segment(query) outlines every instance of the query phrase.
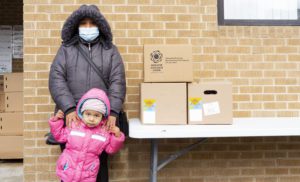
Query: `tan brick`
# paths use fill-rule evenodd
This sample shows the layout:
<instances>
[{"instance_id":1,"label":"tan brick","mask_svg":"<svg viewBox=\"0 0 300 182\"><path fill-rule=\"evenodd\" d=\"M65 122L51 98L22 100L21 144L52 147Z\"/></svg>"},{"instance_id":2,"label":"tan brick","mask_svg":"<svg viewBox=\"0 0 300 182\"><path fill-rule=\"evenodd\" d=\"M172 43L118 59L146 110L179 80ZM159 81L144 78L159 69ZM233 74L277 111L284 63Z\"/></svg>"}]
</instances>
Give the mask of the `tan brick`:
<instances>
[{"instance_id":1,"label":"tan brick","mask_svg":"<svg viewBox=\"0 0 300 182\"><path fill-rule=\"evenodd\" d=\"M187 7L185 6L177 6L167 5L169 6L165 6L163 7L165 12L168 13L187 13Z\"/></svg>"},{"instance_id":2,"label":"tan brick","mask_svg":"<svg viewBox=\"0 0 300 182\"><path fill-rule=\"evenodd\" d=\"M54 29L61 29L62 27L62 23L60 22L38 22L37 24L37 28L40 29L49 29L49 27L52 27Z\"/></svg>"},{"instance_id":3,"label":"tan brick","mask_svg":"<svg viewBox=\"0 0 300 182\"><path fill-rule=\"evenodd\" d=\"M151 37L151 31L149 30L128 30L128 37ZM158 36L157 33L156 36Z\"/></svg>"},{"instance_id":4,"label":"tan brick","mask_svg":"<svg viewBox=\"0 0 300 182\"><path fill-rule=\"evenodd\" d=\"M209 53L207 54L211 53L212 54L224 53L227 51L222 47L204 47L203 50L204 54Z\"/></svg>"},{"instance_id":5,"label":"tan brick","mask_svg":"<svg viewBox=\"0 0 300 182\"><path fill-rule=\"evenodd\" d=\"M119 13L137 13L138 10L136 6L115 6L114 8L114 12Z\"/></svg>"},{"instance_id":6,"label":"tan brick","mask_svg":"<svg viewBox=\"0 0 300 182\"><path fill-rule=\"evenodd\" d=\"M281 45L282 47L285 43L285 39L264 39L263 41L263 45L270 46Z\"/></svg>"},{"instance_id":7,"label":"tan brick","mask_svg":"<svg viewBox=\"0 0 300 182\"><path fill-rule=\"evenodd\" d=\"M158 37L176 37L177 35L177 31L173 30L154 30L153 32L153 36Z\"/></svg>"},{"instance_id":8,"label":"tan brick","mask_svg":"<svg viewBox=\"0 0 300 182\"><path fill-rule=\"evenodd\" d=\"M260 69L264 70L273 69L274 68L274 64L272 63L255 63L251 64L251 67L254 69Z\"/></svg>"},{"instance_id":9,"label":"tan brick","mask_svg":"<svg viewBox=\"0 0 300 182\"><path fill-rule=\"evenodd\" d=\"M272 111L253 111L252 114L253 117L276 117L276 112Z\"/></svg>"},{"instance_id":10,"label":"tan brick","mask_svg":"<svg viewBox=\"0 0 300 182\"><path fill-rule=\"evenodd\" d=\"M287 108L287 104L285 103L281 103L275 102L273 103L264 103L264 108L267 109L286 109Z\"/></svg>"},{"instance_id":11,"label":"tan brick","mask_svg":"<svg viewBox=\"0 0 300 182\"><path fill-rule=\"evenodd\" d=\"M105 4L125 4L125 0L103 0L102 3Z\"/></svg>"},{"instance_id":12,"label":"tan brick","mask_svg":"<svg viewBox=\"0 0 300 182\"><path fill-rule=\"evenodd\" d=\"M282 71L265 71L264 74L265 77L285 77L286 76L286 72Z\"/></svg>"},{"instance_id":13,"label":"tan brick","mask_svg":"<svg viewBox=\"0 0 300 182\"><path fill-rule=\"evenodd\" d=\"M265 172L266 172L267 175L281 175L288 174L288 169L284 168L267 168Z\"/></svg>"},{"instance_id":14,"label":"tan brick","mask_svg":"<svg viewBox=\"0 0 300 182\"><path fill-rule=\"evenodd\" d=\"M151 15L149 14L128 14L128 21L150 21L151 19Z\"/></svg>"},{"instance_id":15,"label":"tan brick","mask_svg":"<svg viewBox=\"0 0 300 182\"><path fill-rule=\"evenodd\" d=\"M176 22L173 23L173 22L169 23L166 23L166 29L188 29L189 28L189 24L188 23Z\"/></svg>"},{"instance_id":16,"label":"tan brick","mask_svg":"<svg viewBox=\"0 0 300 182\"><path fill-rule=\"evenodd\" d=\"M47 0L24 0L24 4L47 4L50 2Z\"/></svg>"},{"instance_id":17,"label":"tan brick","mask_svg":"<svg viewBox=\"0 0 300 182\"><path fill-rule=\"evenodd\" d=\"M270 95L260 94L258 95L253 95L252 98L253 101L274 101L275 99L274 100L274 95Z\"/></svg>"},{"instance_id":18,"label":"tan brick","mask_svg":"<svg viewBox=\"0 0 300 182\"><path fill-rule=\"evenodd\" d=\"M298 100L298 95L294 95L290 94L287 95L287 94L283 95L276 95L276 100L279 101L294 101Z\"/></svg>"},{"instance_id":19,"label":"tan brick","mask_svg":"<svg viewBox=\"0 0 300 182\"><path fill-rule=\"evenodd\" d=\"M233 101L250 101L250 96L248 95L233 95Z\"/></svg>"},{"instance_id":20,"label":"tan brick","mask_svg":"<svg viewBox=\"0 0 300 182\"><path fill-rule=\"evenodd\" d=\"M79 8L80 5L73 5L65 4L62 6L63 12L64 13L71 13Z\"/></svg>"},{"instance_id":21,"label":"tan brick","mask_svg":"<svg viewBox=\"0 0 300 182\"><path fill-rule=\"evenodd\" d=\"M145 5L150 4L150 0L128 0L128 4L139 4L137 5L143 4L147 4Z\"/></svg>"},{"instance_id":22,"label":"tan brick","mask_svg":"<svg viewBox=\"0 0 300 182\"><path fill-rule=\"evenodd\" d=\"M46 14L42 14L38 13L40 14L24 14L24 19L26 19L28 21L47 21L49 20L49 16Z\"/></svg>"},{"instance_id":23,"label":"tan brick","mask_svg":"<svg viewBox=\"0 0 300 182\"><path fill-rule=\"evenodd\" d=\"M239 109L244 110L255 110L262 109L262 104L260 103L240 103L239 105Z\"/></svg>"},{"instance_id":24,"label":"tan brick","mask_svg":"<svg viewBox=\"0 0 300 182\"><path fill-rule=\"evenodd\" d=\"M118 29L138 29L138 23L132 22L118 22L115 24L115 28Z\"/></svg>"},{"instance_id":25,"label":"tan brick","mask_svg":"<svg viewBox=\"0 0 300 182\"><path fill-rule=\"evenodd\" d=\"M140 42L142 43L140 44L163 44L164 40L160 38L141 38Z\"/></svg>"},{"instance_id":26,"label":"tan brick","mask_svg":"<svg viewBox=\"0 0 300 182\"><path fill-rule=\"evenodd\" d=\"M193 22L191 23L190 24L190 28L193 29L205 29L206 28L206 24L203 23Z\"/></svg>"},{"instance_id":27,"label":"tan brick","mask_svg":"<svg viewBox=\"0 0 300 182\"><path fill-rule=\"evenodd\" d=\"M253 85L274 85L274 80L272 79L263 79L255 78L257 79L252 79L251 82Z\"/></svg>"},{"instance_id":28,"label":"tan brick","mask_svg":"<svg viewBox=\"0 0 300 182\"><path fill-rule=\"evenodd\" d=\"M37 12L50 13L61 13L62 11L62 7L59 5L50 5L52 6L46 5L40 5L38 6L37 7Z\"/></svg>"},{"instance_id":29,"label":"tan brick","mask_svg":"<svg viewBox=\"0 0 300 182\"><path fill-rule=\"evenodd\" d=\"M263 89L261 88L263 87L255 86L250 86L252 87L248 86L241 86L240 88L240 92L243 93L261 93Z\"/></svg>"},{"instance_id":30,"label":"tan brick","mask_svg":"<svg viewBox=\"0 0 300 182\"><path fill-rule=\"evenodd\" d=\"M239 61L239 57L235 55L217 55L216 58L218 61L223 61L232 62L235 61L233 62L238 61Z\"/></svg>"},{"instance_id":31,"label":"tan brick","mask_svg":"<svg viewBox=\"0 0 300 182\"><path fill-rule=\"evenodd\" d=\"M33 71L37 69L42 70L40 71L45 70L43 71L49 70L49 65L47 64L39 63L31 64L28 63L24 64L24 69L25 69L29 71Z\"/></svg>"},{"instance_id":32,"label":"tan brick","mask_svg":"<svg viewBox=\"0 0 300 182\"><path fill-rule=\"evenodd\" d=\"M285 47L277 47L276 50L277 53L297 53L297 47L289 47L283 46Z\"/></svg>"},{"instance_id":33,"label":"tan brick","mask_svg":"<svg viewBox=\"0 0 300 182\"><path fill-rule=\"evenodd\" d=\"M143 13L162 13L163 11L163 7L155 6L141 6L140 8L140 12Z\"/></svg>"},{"instance_id":34,"label":"tan brick","mask_svg":"<svg viewBox=\"0 0 300 182\"><path fill-rule=\"evenodd\" d=\"M188 44L189 42L190 41L186 38L166 38L166 44Z\"/></svg>"},{"instance_id":35,"label":"tan brick","mask_svg":"<svg viewBox=\"0 0 300 182\"><path fill-rule=\"evenodd\" d=\"M124 14L105 14L105 18L110 22L117 21L126 21L126 15Z\"/></svg>"},{"instance_id":36,"label":"tan brick","mask_svg":"<svg viewBox=\"0 0 300 182\"><path fill-rule=\"evenodd\" d=\"M67 19L70 15L68 14L51 14L50 16L50 20L53 21L63 21Z\"/></svg>"},{"instance_id":37,"label":"tan brick","mask_svg":"<svg viewBox=\"0 0 300 182\"><path fill-rule=\"evenodd\" d=\"M258 47L253 47L252 49L252 53L255 54L268 54L276 52L274 51L276 50L272 47L268 47L264 46L266 47L260 46L256 46Z\"/></svg>"},{"instance_id":38,"label":"tan brick","mask_svg":"<svg viewBox=\"0 0 300 182\"><path fill-rule=\"evenodd\" d=\"M260 39L246 39L240 38L239 40L239 44L242 45L246 45L244 46L249 45L254 46L258 46L262 45L262 40Z\"/></svg>"},{"instance_id":39,"label":"tan brick","mask_svg":"<svg viewBox=\"0 0 300 182\"><path fill-rule=\"evenodd\" d=\"M179 30L178 32L178 36L181 37L199 37L201 33L200 31L196 30Z\"/></svg>"},{"instance_id":40,"label":"tan brick","mask_svg":"<svg viewBox=\"0 0 300 182\"><path fill-rule=\"evenodd\" d=\"M217 73L216 71L216 76L219 77L238 77L238 72L236 71L218 71Z\"/></svg>"},{"instance_id":41,"label":"tan brick","mask_svg":"<svg viewBox=\"0 0 300 182\"><path fill-rule=\"evenodd\" d=\"M251 116L251 112L249 111L233 111L233 117L250 117Z\"/></svg>"},{"instance_id":42,"label":"tan brick","mask_svg":"<svg viewBox=\"0 0 300 182\"><path fill-rule=\"evenodd\" d=\"M163 14L159 15L153 15L153 21L164 21L168 22L171 21L175 21L176 20L176 16L172 14Z\"/></svg>"},{"instance_id":43,"label":"tan brick","mask_svg":"<svg viewBox=\"0 0 300 182\"><path fill-rule=\"evenodd\" d=\"M280 78L276 79L275 80L275 84L278 85L296 85L297 83L297 79L293 78L283 79L278 79Z\"/></svg>"}]
</instances>

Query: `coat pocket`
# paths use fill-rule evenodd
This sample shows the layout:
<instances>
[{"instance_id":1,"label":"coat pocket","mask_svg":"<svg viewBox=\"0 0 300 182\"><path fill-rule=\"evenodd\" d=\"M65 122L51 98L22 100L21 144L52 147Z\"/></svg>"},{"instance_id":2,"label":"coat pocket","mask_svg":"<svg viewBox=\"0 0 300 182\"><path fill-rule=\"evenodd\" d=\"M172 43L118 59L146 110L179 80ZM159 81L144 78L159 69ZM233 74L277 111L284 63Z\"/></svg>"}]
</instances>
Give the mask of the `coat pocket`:
<instances>
[{"instance_id":1,"label":"coat pocket","mask_svg":"<svg viewBox=\"0 0 300 182\"><path fill-rule=\"evenodd\" d=\"M96 177L98 173L99 169L99 160L97 160L93 162L87 167L87 171L90 177Z\"/></svg>"},{"instance_id":2,"label":"coat pocket","mask_svg":"<svg viewBox=\"0 0 300 182\"><path fill-rule=\"evenodd\" d=\"M70 156L64 153L65 154L62 154L57 163L57 165L58 169L64 172L70 170L72 168L73 168L74 165L73 164Z\"/></svg>"}]
</instances>

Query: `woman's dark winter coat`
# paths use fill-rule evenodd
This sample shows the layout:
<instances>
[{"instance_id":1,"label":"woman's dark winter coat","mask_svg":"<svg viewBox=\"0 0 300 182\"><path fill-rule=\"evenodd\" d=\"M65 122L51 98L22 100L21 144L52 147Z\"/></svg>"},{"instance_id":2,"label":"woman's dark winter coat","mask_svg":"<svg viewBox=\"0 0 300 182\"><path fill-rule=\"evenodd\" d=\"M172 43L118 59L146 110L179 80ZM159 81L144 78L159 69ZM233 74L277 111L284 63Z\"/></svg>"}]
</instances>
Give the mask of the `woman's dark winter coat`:
<instances>
[{"instance_id":1,"label":"woman's dark winter coat","mask_svg":"<svg viewBox=\"0 0 300 182\"><path fill-rule=\"evenodd\" d=\"M126 90L126 86L124 66L122 59L116 47L112 43L112 33L109 25L97 7L93 5L82 5L79 9L73 12L64 24L61 36L63 41L51 66L49 78L49 89L52 97L56 104L56 109L61 109L65 114L75 110L76 104L85 93L92 88L100 88L106 92L109 98L111 105L111 115L117 115L121 109L125 98ZM79 22L85 18L91 18L98 27L100 34L98 38L92 42L89 43L79 38L78 33ZM93 61L101 72L105 79L109 84L108 89L91 66L85 59L78 50L77 45L81 46L85 52Z\"/></svg>"}]
</instances>

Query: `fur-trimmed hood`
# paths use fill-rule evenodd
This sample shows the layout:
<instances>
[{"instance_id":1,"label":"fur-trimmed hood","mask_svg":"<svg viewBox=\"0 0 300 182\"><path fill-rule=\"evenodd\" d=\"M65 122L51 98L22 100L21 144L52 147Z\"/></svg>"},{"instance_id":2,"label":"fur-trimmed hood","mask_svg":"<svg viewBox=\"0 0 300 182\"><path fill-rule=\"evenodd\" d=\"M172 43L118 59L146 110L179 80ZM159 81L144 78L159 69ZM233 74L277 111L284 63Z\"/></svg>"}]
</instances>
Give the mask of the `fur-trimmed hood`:
<instances>
[{"instance_id":1,"label":"fur-trimmed hood","mask_svg":"<svg viewBox=\"0 0 300 182\"><path fill-rule=\"evenodd\" d=\"M100 12L97 6L93 5L82 5L69 16L65 22L62 29L61 36L63 45L67 45L65 46L76 44L79 40L78 29L80 21L85 18L91 18L96 24L99 29L100 35L99 39L104 46L108 48L112 47L112 40L113 38L110 26L105 18Z\"/></svg>"}]
</instances>

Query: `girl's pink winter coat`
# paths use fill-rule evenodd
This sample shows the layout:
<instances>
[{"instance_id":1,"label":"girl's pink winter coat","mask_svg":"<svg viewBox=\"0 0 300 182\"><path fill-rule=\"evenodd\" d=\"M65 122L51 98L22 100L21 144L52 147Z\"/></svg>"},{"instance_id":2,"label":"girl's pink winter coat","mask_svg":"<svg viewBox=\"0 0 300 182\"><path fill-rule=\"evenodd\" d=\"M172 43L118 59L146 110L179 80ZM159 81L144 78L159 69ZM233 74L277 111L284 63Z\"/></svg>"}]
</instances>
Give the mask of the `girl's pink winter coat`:
<instances>
[{"instance_id":1,"label":"girl's pink winter coat","mask_svg":"<svg viewBox=\"0 0 300 182\"><path fill-rule=\"evenodd\" d=\"M56 172L58 177L65 182L95 182L100 165L99 160L99 155L105 150L109 154L113 154L120 150L122 146L125 139L124 135L122 132L121 137L117 138L112 134L107 132L104 127L103 127L109 115L110 107L109 100L104 91L94 88L87 92L79 101L76 110L78 115L82 120L82 116L80 112L81 107L85 100L89 99L94 98L98 99L102 101L106 104L107 110L105 116L98 127L90 128L81 121L77 127L73 122L71 128L63 127L64 121L61 119L54 121L54 117L50 118L49 122L50 126L51 132L56 140L60 142L65 143L66 141L66 147L57 162Z\"/></svg>"}]
</instances>

